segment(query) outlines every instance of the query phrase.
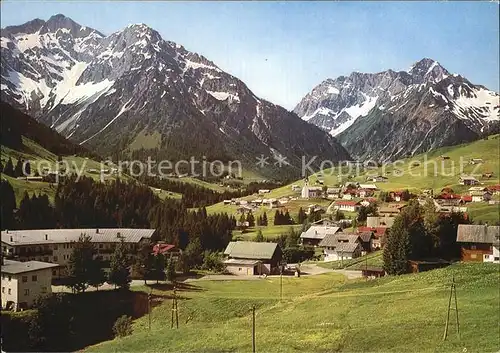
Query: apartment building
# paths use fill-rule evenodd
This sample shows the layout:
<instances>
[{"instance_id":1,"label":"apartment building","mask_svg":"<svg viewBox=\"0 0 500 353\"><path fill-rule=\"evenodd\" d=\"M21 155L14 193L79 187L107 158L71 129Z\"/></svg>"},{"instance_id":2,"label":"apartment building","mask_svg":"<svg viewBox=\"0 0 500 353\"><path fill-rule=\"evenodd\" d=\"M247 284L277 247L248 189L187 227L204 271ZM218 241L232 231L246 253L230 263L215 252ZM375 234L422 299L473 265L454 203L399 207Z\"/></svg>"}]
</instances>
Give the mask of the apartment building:
<instances>
[{"instance_id":1,"label":"apartment building","mask_svg":"<svg viewBox=\"0 0 500 353\"><path fill-rule=\"evenodd\" d=\"M96 256L103 260L105 264L110 261L116 245L123 240L127 249L131 256L139 250L143 242L149 242L155 230L153 229L96 228L92 229L55 229L33 230L6 230L1 232L2 253L6 258L21 261L40 261L52 263L60 265L57 269L53 269L52 275L55 277L65 277L67 268L74 246L82 234L90 236L92 244L93 242L97 251Z\"/></svg>"},{"instance_id":2,"label":"apartment building","mask_svg":"<svg viewBox=\"0 0 500 353\"><path fill-rule=\"evenodd\" d=\"M1 303L2 309L14 310L15 311L31 308L39 295L51 294L52 270L58 267L57 264L35 261L30 261L22 262L5 259L2 258L1 273Z\"/></svg>"}]
</instances>

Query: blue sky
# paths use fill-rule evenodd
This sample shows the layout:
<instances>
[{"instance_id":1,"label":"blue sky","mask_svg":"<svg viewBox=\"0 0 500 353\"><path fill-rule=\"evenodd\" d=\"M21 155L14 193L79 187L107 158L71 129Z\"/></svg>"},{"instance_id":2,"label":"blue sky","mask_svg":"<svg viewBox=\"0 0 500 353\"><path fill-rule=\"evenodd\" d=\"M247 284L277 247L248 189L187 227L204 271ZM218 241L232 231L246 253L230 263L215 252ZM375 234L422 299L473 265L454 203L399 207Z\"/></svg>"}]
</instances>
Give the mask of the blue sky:
<instances>
[{"instance_id":1,"label":"blue sky","mask_svg":"<svg viewBox=\"0 0 500 353\"><path fill-rule=\"evenodd\" d=\"M437 60L451 72L461 74L476 84L482 84L493 90L499 91L499 6L498 2L460 2L456 1L424 2L210 2L127 2L67 1L61 2L1 1L1 26L20 24L37 17L46 20L52 15L62 13L83 25L92 27L106 34L119 30L131 23L145 23L158 31L164 39L171 40L205 56L224 70L243 80L258 95L291 110L306 93L325 79L348 74L353 71L376 72L387 69L406 70L417 60L427 57Z\"/></svg>"}]
</instances>

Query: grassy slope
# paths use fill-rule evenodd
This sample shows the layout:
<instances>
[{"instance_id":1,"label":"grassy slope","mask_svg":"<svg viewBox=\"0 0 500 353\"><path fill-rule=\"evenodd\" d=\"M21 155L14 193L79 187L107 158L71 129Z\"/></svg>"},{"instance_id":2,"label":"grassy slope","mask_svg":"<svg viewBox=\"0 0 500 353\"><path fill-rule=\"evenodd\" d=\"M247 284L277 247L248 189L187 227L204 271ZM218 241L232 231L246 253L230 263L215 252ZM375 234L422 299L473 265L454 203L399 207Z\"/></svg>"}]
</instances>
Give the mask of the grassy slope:
<instances>
[{"instance_id":1,"label":"grassy slope","mask_svg":"<svg viewBox=\"0 0 500 353\"><path fill-rule=\"evenodd\" d=\"M499 266L491 264L458 264L447 268L418 274L384 278L370 281L360 280L346 282L338 273L298 278L283 278L284 303L279 303L279 279L275 277L256 281L200 281L190 290L181 292L179 303L180 328L170 329L170 299L152 310L152 331L148 331L148 316L135 321L133 336L106 342L87 349L92 352L144 351L181 352L192 351L215 352L251 352L251 322L250 305L256 305L256 348L262 352L326 352L339 351L420 352L476 352L497 351L500 344L499 325L500 295L498 290ZM461 333L461 339L457 339L452 321L447 342L442 340L452 274L456 279Z\"/></svg>"},{"instance_id":2,"label":"grassy slope","mask_svg":"<svg viewBox=\"0 0 500 353\"><path fill-rule=\"evenodd\" d=\"M362 172L351 180L365 182L367 174L374 175L386 174L388 181L376 184L379 189L387 191L406 189L419 193L424 189L431 188L438 194L443 187L452 187L455 192L463 193L467 191L469 186L458 185L458 179L461 174L471 174L476 166L465 163L472 158L482 158L485 162L476 169L475 173L480 174L493 171L494 177L490 179L477 178L486 185L491 185L500 183L499 177L500 173L500 153L499 149L500 135L491 135L488 140L481 140L467 144L441 148L427 154L418 155L412 158L403 160L403 163L398 164L397 169L405 171L405 175L397 176L393 174L395 168L391 166L386 168ZM488 221L493 222L498 221L498 205L480 204L467 204L470 209L472 218L476 221ZM311 185L315 185L317 179L321 178L327 186L332 187L347 179L347 168L342 168L343 177L338 177L338 169L334 171L328 169L311 175L309 179ZM273 190L264 196L268 198L278 198L286 196L300 196L300 192L292 192L291 185L303 186L303 180L299 180L288 185ZM323 206L328 205L331 201L318 199L314 200L294 200L288 206L293 217L300 206L306 206L312 203L318 203ZM223 212L234 213L237 207L224 205L220 203L206 209L210 212ZM441 161L440 155L450 156L449 160ZM260 197L255 195L244 198L250 200ZM459 168L461 159L464 164L463 170ZM435 163L438 176L434 176L434 165ZM414 165L413 161L421 161L419 166ZM451 174L453 164L455 168Z\"/></svg>"},{"instance_id":3,"label":"grassy slope","mask_svg":"<svg viewBox=\"0 0 500 353\"><path fill-rule=\"evenodd\" d=\"M363 269L364 265L370 266L383 267L383 262L382 251L376 251L363 256L353 259L341 261L331 261L325 262L321 261L311 262L316 264L320 267L331 269L335 269L342 268L349 270L356 270Z\"/></svg>"}]
</instances>

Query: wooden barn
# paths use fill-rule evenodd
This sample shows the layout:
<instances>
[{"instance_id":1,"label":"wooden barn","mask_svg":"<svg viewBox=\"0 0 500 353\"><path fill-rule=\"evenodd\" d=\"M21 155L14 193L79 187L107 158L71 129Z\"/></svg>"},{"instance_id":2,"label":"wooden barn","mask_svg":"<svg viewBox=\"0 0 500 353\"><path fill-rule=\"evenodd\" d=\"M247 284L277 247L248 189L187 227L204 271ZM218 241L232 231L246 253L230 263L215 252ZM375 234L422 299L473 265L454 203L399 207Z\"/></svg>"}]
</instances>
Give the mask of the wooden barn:
<instances>
[{"instance_id":1,"label":"wooden barn","mask_svg":"<svg viewBox=\"0 0 500 353\"><path fill-rule=\"evenodd\" d=\"M483 262L485 258L489 258L489 256L493 254L493 244L499 240L500 236L500 226L476 225L459 225L457 232L457 241L461 246L461 260L467 262Z\"/></svg>"}]
</instances>

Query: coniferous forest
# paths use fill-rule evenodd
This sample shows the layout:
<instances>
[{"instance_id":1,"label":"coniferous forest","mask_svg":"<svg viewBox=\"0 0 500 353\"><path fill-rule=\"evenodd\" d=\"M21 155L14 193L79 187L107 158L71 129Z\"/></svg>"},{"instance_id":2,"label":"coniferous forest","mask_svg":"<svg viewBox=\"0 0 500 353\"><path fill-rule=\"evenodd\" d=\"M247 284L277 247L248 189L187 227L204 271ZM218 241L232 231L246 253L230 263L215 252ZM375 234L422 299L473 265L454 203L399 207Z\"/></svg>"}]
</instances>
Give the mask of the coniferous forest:
<instances>
[{"instance_id":1,"label":"coniferous forest","mask_svg":"<svg viewBox=\"0 0 500 353\"><path fill-rule=\"evenodd\" d=\"M82 177L78 181L74 175L63 180L58 183L53 206L46 195L26 194L17 206L14 191L8 181L2 180L0 184L0 190L3 200L1 204L2 229L37 229L60 228L93 228L97 227L108 228L118 227L145 228L157 228L153 240L162 240L173 244L183 249L194 239L198 239L203 250L222 250L231 239L231 233L236 223L234 218L225 214L208 215L203 207L196 211L189 210L182 200L167 199L163 201L156 196L148 186L132 181L125 182L120 180L104 183L96 182L92 178Z\"/></svg>"}]
</instances>

